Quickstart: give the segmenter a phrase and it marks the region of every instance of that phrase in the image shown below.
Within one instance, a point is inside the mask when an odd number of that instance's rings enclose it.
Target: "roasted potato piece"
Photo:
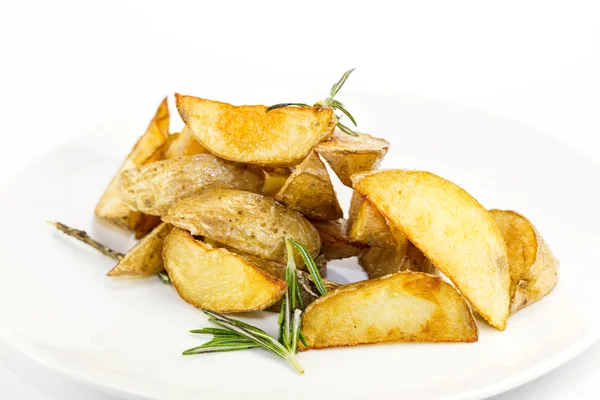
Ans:
[[[392,273],[408,270],[418,272],[423,272],[433,274],[435,270],[429,261],[418,248],[408,241],[405,246],[399,246],[395,248],[389,248],[371,247],[360,254],[359,259],[359,263],[367,273],[370,279],[372,279]]]
[[[539,300],[545,296],[553,289],[557,282],[559,262],[555,257],[547,244],[532,224],[523,216],[513,211],[497,210],[490,210],[502,233],[508,249],[511,283],[511,314],[522,308]]]
[[[292,209],[302,213],[309,218],[317,220],[335,220],[343,217],[343,212],[339,204],[336,193],[326,168],[324,164],[315,152],[311,152],[307,158],[296,168],[287,180],[285,184],[277,194],[275,198]]]
[[[490,213],[462,188],[440,177],[428,172],[401,170],[389,170],[353,175],[354,189],[371,203],[389,222],[402,231],[409,240],[416,245],[433,264],[438,269],[448,277],[477,311],[493,326],[501,330],[505,328],[509,312],[510,299],[509,292],[510,280],[507,250],[502,234]]]
[[[291,173],[290,169],[286,168],[274,168],[272,169],[264,169],[265,176],[265,180],[263,189],[262,193],[266,196],[273,197],[278,193],[285,184]]]
[[[165,153],[165,159],[172,159],[180,157],[206,153],[208,152],[200,143],[196,138],[192,131],[185,126],[180,133],[171,135],[168,148]]]
[[[121,200],[118,179],[122,172],[131,168],[137,167],[146,163],[149,157],[157,157],[162,154],[161,150],[167,142],[169,125],[170,121],[167,99],[165,98],[160,105],[146,131],[138,141],[113,178],[96,206],[95,213],[98,217],[130,230],[135,230],[139,223],[141,218],[141,213],[130,210],[125,203]]]
[[[176,104],[183,121],[194,133],[203,146],[211,152],[225,159],[238,162],[264,165],[291,166],[298,164],[306,157],[317,143],[331,136],[337,120],[331,108],[297,107],[285,107],[266,112],[267,107],[261,105],[249,106],[237,106],[190,96],[176,94]]]
[[[120,276],[149,276],[154,275],[164,270],[162,254],[164,241],[166,237],[172,229],[172,225],[166,223],[162,223],[155,228],[134,246],[114,268],[106,274],[111,277]]]
[[[287,263],[285,238],[289,237],[304,245],[313,258],[320,254],[321,244],[318,232],[302,215],[278,203],[274,199],[245,191],[228,189],[216,189],[203,192],[199,195],[181,200],[173,206],[162,220],[198,235],[209,238],[244,253],[283,264]],[[303,265],[302,257],[295,253],[296,265]]]
[[[322,348],[389,342],[411,341],[428,342],[473,342],[478,340],[478,330],[469,306],[458,292],[451,286],[438,277],[418,272],[401,272],[370,280],[345,285],[317,299],[307,307],[303,317],[302,332],[309,348],[317,349]]]
[[[259,167],[230,162],[219,158],[211,154],[200,154],[161,161],[125,171],[121,174],[120,183],[121,197],[124,203],[131,209],[143,212],[147,214],[161,216],[165,214],[172,205],[176,203],[179,199],[195,195],[207,189],[216,188],[233,188],[255,192],[259,192],[263,189],[264,177],[263,171]]]
[[[311,221],[319,232],[323,248],[323,252],[325,259],[329,261],[339,259],[347,258],[359,255],[363,249],[365,249],[369,246],[363,243],[354,241],[349,238],[347,233],[348,229],[348,225],[346,220],[342,218],[334,221]]]
[[[187,231],[175,227],[165,240],[163,255],[166,270],[176,290],[183,299],[196,307],[222,313],[255,311],[263,309],[278,301],[285,293],[287,286],[285,282],[272,276],[261,269],[249,263],[237,255],[221,248],[214,248],[200,241],[195,240]]]
[[[325,159],[345,186],[352,187],[352,182],[350,178],[353,174],[374,170],[378,167],[388,150],[390,145],[387,141],[362,133],[357,133],[358,136],[347,135],[336,128],[330,140],[319,143],[315,147],[315,151]]]
[[[390,249],[394,249],[399,246],[405,246],[406,240],[398,230],[390,226],[384,217],[371,205],[369,201],[362,198],[358,193],[354,192],[351,202],[348,223],[348,235],[350,239],[359,242],[372,246]]]
[[[250,263],[260,268],[279,279],[285,280],[285,273],[286,265],[272,260],[264,259],[234,250],[230,248],[224,247],[240,256]],[[326,271],[327,261],[321,254],[314,259],[321,276],[326,276]],[[307,270],[307,267],[303,263],[296,265],[299,270]],[[224,246],[218,245],[215,247],[222,247]]]
[[[162,222],[160,216],[155,216],[143,214],[141,218],[135,233],[135,238],[138,240],[144,237]]]
[[[310,273],[302,270],[297,270],[301,299],[302,297],[302,304],[306,307],[321,296],[318,291],[311,277]],[[327,291],[332,291],[342,286],[334,282],[322,279],[324,285]],[[268,308],[267,311],[277,312],[281,311],[282,299]]]

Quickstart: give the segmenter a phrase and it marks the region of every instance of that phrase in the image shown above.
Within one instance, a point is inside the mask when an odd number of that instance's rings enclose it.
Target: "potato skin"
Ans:
[[[359,264],[367,273],[370,279],[373,279],[393,273],[406,270],[434,274],[435,268],[423,254],[414,244],[407,242],[405,246],[399,246],[395,248],[389,248],[371,247],[363,251],[359,257]]]
[[[348,226],[347,220],[342,218],[332,221],[311,221],[319,232],[323,248],[324,257],[328,261],[358,256],[362,251],[368,247],[366,244],[354,241],[347,236]]]
[[[120,182],[121,199],[130,209],[140,211],[146,214],[158,216],[165,215],[170,207],[180,199],[198,194],[206,189],[221,188],[233,188],[256,192],[261,192],[264,182],[264,175],[261,169],[255,166],[233,163],[219,158],[211,154],[200,154],[161,161],[130,169],[121,173]]]
[[[511,313],[514,313],[520,309],[537,301],[544,297],[553,289],[557,282],[559,262],[553,254],[548,245],[530,221],[521,215],[513,211],[499,210],[490,210],[502,233],[508,250],[511,280]]]
[[[387,170],[355,175],[352,178],[355,190],[364,197],[394,226],[422,251],[435,267],[450,278],[463,295],[484,319],[497,329],[504,330],[509,313],[510,299],[509,291],[510,281],[507,249],[501,232],[490,213],[465,191],[455,184],[429,172],[404,170]]]
[[[111,277],[124,276],[152,276],[164,270],[162,254],[163,246],[165,238],[170,232],[173,226],[165,223],[162,223],[156,227],[133,247],[115,267],[106,274]]]
[[[409,341],[432,342],[473,342],[478,340],[478,330],[470,308],[458,292],[451,286],[438,277],[422,273],[406,271],[393,274],[370,280],[345,285],[317,299],[307,307],[303,319],[302,332],[309,348],[314,349],[376,343]],[[303,345],[300,350],[307,350]]]
[[[216,189],[203,192],[200,195],[183,199],[176,203],[163,218],[163,220],[197,235],[203,236],[244,253],[283,264],[287,263],[285,238],[289,237],[306,246],[309,253],[313,258],[320,254],[321,242],[317,229],[300,214],[278,203],[273,199],[258,194],[232,189]],[[302,258],[296,253],[295,258],[297,265],[302,265]]]
[[[220,157],[233,161],[252,164],[278,166],[295,166],[303,160],[317,143],[330,137],[337,123],[337,119],[331,108],[299,107],[284,107],[266,112],[267,107],[262,105],[244,106],[234,106],[230,104],[179,94],[175,94],[177,108],[184,122],[194,133],[203,146]]]
[[[352,197],[349,214],[348,223],[348,235],[351,240],[372,246],[391,249],[396,248],[399,244],[392,235],[391,229],[384,216],[379,213],[371,204],[368,200],[363,199],[357,192],[354,192]]]
[[[244,312],[261,310],[273,304],[283,296],[287,288],[286,283],[253,266],[237,255],[221,248],[212,248],[204,243],[196,240],[185,230],[174,228],[165,240],[163,255],[165,267],[174,286],[181,297],[186,301],[196,307],[221,313]]]
[[[164,147],[167,143],[169,132],[168,132],[170,120],[167,99],[166,97],[161,103],[149,125],[146,131],[140,138],[124,161],[104,192],[95,209],[95,214],[99,217],[126,229],[135,230],[140,222],[142,214],[138,212],[130,210],[120,197],[119,182],[119,177],[122,172],[128,169],[142,165],[146,163],[154,161],[163,157]]]

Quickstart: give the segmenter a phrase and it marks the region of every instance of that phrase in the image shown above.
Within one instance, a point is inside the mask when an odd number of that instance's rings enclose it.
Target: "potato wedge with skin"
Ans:
[[[172,159],[185,156],[207,153],[209,151],[205,149],[196,138],[192,131],[185,126],[181,132],[170,136],[170,142],[168,148],[165,153],[165,159]]]
[[[509,259],[511,282],[511,314],[522,308],[539,300],[548,294],[557,283],[559,262],[555,257],[547,244],[529,220],[514,211],[496,210],[490,210],[502,233],[507,246]]]
[[[351,176],[357,173],[375,170],[379,165],[383,159],[389,148],[390,144],[385,140],[362,133],[357,133],[358,136],[347,135],[336,128],[330,140],[319,143],[315,146],[315,150],[319,155],[325,159],[345,186],[352,187]]]
[[[281,189],[285,184],[291,173],[290,169],[286,168],[275,168],[273,169],[264,169],[265,179],[264,185],[263,189],[262,194],[269,197],[274,197]]]
[[[310,273],[298,269],[298,281],[302,300],[302,304],[306,307],[320,297],[321,297],[311,277]],[[343,285],[341,285],[323,278],[322,280],[327,292],[335,290]],[[267,311],[280,312],[283,299],[266,309]]]
[[[285,238],[289,237],[304,245],[313,258],[320,254],[321,243],[318,231],[300,214],[278,203],[274,199],[245,191],[229,189],[217,189],[204,192],[197,196],[186,198],[175,204],[163,218],[163,220],[197,235],[203,236],[244,253],[283,264],[287,263],[287,256]],[[295,254],[296,265],[302,265],[302,259],[299,254]]]
[[[162,254],[164,241],[166,237],[170,232],[173,227],[170,224],[162,223],[155,228],[134,246],[114,268],[106,274],[111,277],[122,276],[152,276],[164,270]]]
[[[264,177],[263,171],[259,167],[230,162],[219,158],[211,154],[200,154],[161,161],[125,171],[121,174],[120,181],[121,198],[130,209],[139,211],[150,215],[163,216],[171,206],[181,199],[198,194],[204,190],[216,188],[233,188],[255,192],[259,192],[263,189]]]
[[[159,216],[155,216],[143,214],[138,225],[136,229],[135,235],[135,239],[139,240],[145,236],[153,230],[157,226],[162,222],[161,218]]]
[[[429,172],[401,170],[387,170],[361,174],[353,176],[354,188],[364,197],[414,244],[418,247],[434,266],[448,277],[477,311],[493,326],[501,330],[505,328],[509,313],[510,297],[509,293],[510,279],[507,249],[501,232],[490,213],[465,191],[457,185]]]
[[[317,220],[335,220],[343,217],[343,212],[339,204],[336,193],[326,168],[324,164],[315,152],[311,152],[307,158],[298,166],[294,170],[275,197],[279,201],[292,209],[297,211],[309,218]]]
[[[323,248],[323,252],[325,259],[329,261],[338,259],[342,259],[357,256],[369,245],[354,241],[349,238],[347,233],[348,229],[348,225],[346,220],[342,218],[334,221],[311,221],[319,232]]]
[[[286,283],[274,277],[235,254],[221,248],[212,248],[203,242],[195,240],[188,232],[181,229],[174,228],[165,240],[163,255],[166,270],[174,286],[179,294],[184,300],[198,308],[225,313],[254,311],[263,309],[278,301],[284,294],[287,289]]]
[[[303,317],[302,332],[309,348],[313,349],[390,342],[475,342],[478,338],[478,330],[469,306],[458,292],[439,277],[417,272],[401,272],[374,279],[345,285],[317,299],[307,307]]]
[[[167,142],[169,125],[170,121],[167,99],[165,98],[160,105],[146,131],[140,138],[127,157],[111,181],[98,203],[95,210],[95,214],[101,218],[124,228],[131,230],[135,230],[141,218],[141,213],[130,210],[125,203],[121,200],[118,179],[121,173],[126,170],[143,165],[152,155],[157,156],[156,152],[160,150]]]
[[[284,107],[266,112],[267,107],[262,105],[244,106],[234,106],[230,104],[184,95],[176,94],[176,102],[178,110],[184,122],[194,133],[202,145],[212,153],[227,160],[260,165],[291,166],[298,164],[307,157],[314,146],[331,135],[337,123],[337,119],[331,108],[297,107]]]
[[[434,274],[435,270],[429,261],[418,248],[408,241],[405,246],[400,246],[396,248],[389,248],[371,247],[360,254],[358,260],[359,264],[367,273],[370,279],[377,278],[386,275],[406,270]]]
[[[404,245],[406,240],[401,239],[399,244],[397,240],[403,236],[400,232],[391,233],[394,228],[389,226],[385,218],[364,198],[354,191],[351,203],[348,222],[348,235],[350,239],[359,242],[372,246],[384,248],[393,249],[400,245]]]

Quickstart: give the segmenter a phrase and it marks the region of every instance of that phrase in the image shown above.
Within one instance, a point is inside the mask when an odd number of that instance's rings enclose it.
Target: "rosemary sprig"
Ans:
[[[325,107],[329,107],[340,111],[351,120],[354,126],[357,126],[356,120],[340,101],[339,101],[334,98],[338,93],[354,70],[354,68],[345,72],[338,82],[335,83],[331,88],[329,96],[324,100],[314,103],[313,107],[320,109]],[[268,112],[278,108],[289,106],[303,106],[308,107],[308,105],[304,103],[281,103],[270,106],[265,111]],[[348,127],[338,122],[337,126],[345,133],[352,136],[358,136],[358,134]]]
[[[85,231],[72,228],[59,222],[49,221],[47,222],[54,226],[54,227],[67,235],[72,237],[94,248],[103,254],[112,258],[119,263],[124,258],[124,254],[116,251],[90,237]],[[167,284],[171,283],[169,276],[166,272],[158,272],[158,277],[163,283]]]
[[[285,239],[289,244],[294,246],[301,256],[305,264],[308,269],[315,286],[321,295],[323,296],[327,294],[327,290],[321,276],[315,261],[310,255],[306,247],[301,244],[290,238]],[[289,262],[289,255],[288,257],[288,264]],[[291,259],[293,263],[293,256]],[[290,251],[288,247],[288,252]],[[297,282],[297,276],[296,279]]]

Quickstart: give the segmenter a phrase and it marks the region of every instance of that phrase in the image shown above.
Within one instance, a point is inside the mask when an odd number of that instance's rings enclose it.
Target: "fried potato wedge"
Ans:
[[[122,276],[152,276],[164,270],[162,254],[164,241],[172,229],[172,225],[166,223],[162,223],[155,228],[134,246],[114,268],[106,274],[111,277]]]
[[[389,248],[371,247],[361,253],[358,259],[359,263],[367,273],[370,279],[376,278],[393,273],[407,270],[412,271],[433,274],[435,271],[434,267],[418,248],[408,241],[405,246],[399,246],[395,248]]]
[[[159,216],[155,216],[143,214],[137,227],[135,233],[135,238],[138,240],[142,238],[152,231],[152,230],[162,222],[161,218]]]
[[[337,128],[330,139],[320,143],[315,146],[315,151],[325,159],[345,186],[352,187],[352,182],[350,178],[353,174],[374,170],[379,166],[389,148],[390,144],[385,140],[362,133],[357,133],[358,136],[352,136],[344,133]]]
[[[458,292],[439,277],[417,272],[400,272],[375,279],[345,285],[317,299],[308,306],[303,316],[302,333],[309,348],[315,349],[333,347],[390,342],[473,342],[478,340],[478,330],[469,306]]]
[[[285,282],[272,276],[233,253],[221,248],[212,248],[203,242],[195,240],[187,231],[175,227],[165,240],[163,254],[165,268],[174,286],[181,297],[186,301],[196,307],[221,313],[244,312],[261,310],[271,305],[280,299],[285,293],[287,286]]]
[[[343,212],[339,204],[336,193],[324,163],[315,152],[311,152],[307,158],[298,166],[294,170],[275,198],[292,209],[297,211],[309,218],[317,220],[335,220],[343,217]]]
[[[317,229],[320,235],[323,248],[324,257],[328,261],[358,256],[368,245],[360,242],[354,241],[349,238],[347,233],[348,229],[348,225],[346,220],[342,218],[334,221],[311,221]]]
[[[501,232],[490,213],[462,188],[438,176],[428,172],[401,170],[387,170],[361,174],[353,176],[354,189],[365,198],[412,242],[420,249],[433,265],[450,279],[480,315],[493,326],[501,330],[505,328],[509,313],[510,297],[509,293],[510,279],[507,249]]]
[[[175,204],[163,218],[163,220],[197,235],[203,236],[244,253],[283,264],[287,262],[285,238],[289,237],[304,245],[313,258],[320,254],[321,245],[317,229],[300,214],[278,203],[274,199],[245,191],[228,189],[216,189],[203,192],[199,195],[181,200]],[[296,265],[302,265],[301,255],[295,254]]]
[[[400,232],[391,233],[393,228],[389,226],[384,216],[371,205],[369,201],[362,198],[358,193],[354,192],[351,202],[348,223],[348,235],[350,239],[359,242],[364,243],[370,246],[392,249],[404,244],[405,240],[401,240],[399,244],[395,238],[401,239],[402,235]]]
[[[149,157],[157,157],[162,148],[167,142],[170,119],[167,101],[166,97],[162,102],[157,110],[146,131],[140,138],[129,154],[108,186],[98,203],[95,210],[95,214],[99,217],[110,222],[127,229],[135,230],[139,223],[141,218],[141,213],[130,210],[125,203],[121,200],[119,186],[119,177],[123,171],[140,166],[146,163]]]
[[[336,124],[337,120],[331,108],[297,107],[283,107],[266,112],[267,107],[261,105],[247,106],[235,106],[225,103],[176,94],[176,102],[178,110],[184,122],[194,133],[203,146],[213,153],[225,159],[245,163],[265,165],[290,166],[296,165],[306,158],[314,146],[331,135]]]
[[[165,154],[165,159],[172,159],[185,156],[207,153],[209,152],[203,147],[189,128],[185,127],[180,133],[174,134],[169,137],[169,144]]]
[[[310,273],[302,270],[297,270],[300,293],[302,300],[302,304],[306,307],[320,297],[321,297],[311,277]],[[342,286],[339,284],[326,279],[322,279],[324,285],[327,291],[332,291]],[[267,311],[280,312],[283,298],[278,302],[266,309]]]
[[[195,195],[207,189],[216,188],[233,188],[256,192],[261,192],[265,180],[263,172],[259,167],[230,162],[210,154],[196,155],[161,161],[130,169],[121,173],[120,182],[121,198],[130,209],[135,210],[151,215],[163,216],[172,205],[182,198]]]
[[[265,179],[262,194],[266,196],[273,197],[278,193],[285,184],[291,174],[290,169],[286,168],[275,168],[273,169],[264,169]]]
[[[548,294],[557,283],[559,262],[555,257],[547,244],[529,220],[514,211],[498,210],[490,210],[504,237],[508,251],[511,281],[511,314],[522,308],[539,300]]]

